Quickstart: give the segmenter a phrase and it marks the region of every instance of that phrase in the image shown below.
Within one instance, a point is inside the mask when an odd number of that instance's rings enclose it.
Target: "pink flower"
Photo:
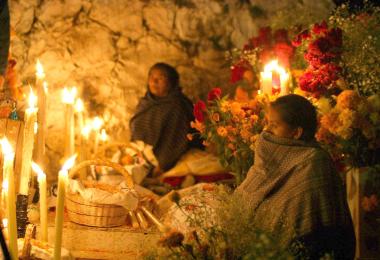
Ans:
[[[206,111],[206,103],[201,100],[194,105],[193,113],[195,118],[195,119],[201,123],[204,122],[205,118],[204,112]]]
[[[216,99],[220,99],[221,93],[222,95],[222,90],[220,88],[216,87],[217,88],[213,88],[208,94],[208,101],[212,101]]]

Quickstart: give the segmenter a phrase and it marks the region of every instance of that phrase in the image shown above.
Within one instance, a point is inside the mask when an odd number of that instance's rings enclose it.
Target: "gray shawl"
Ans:
[[[322,251],[334,252],[336,256],[341,256],[349,258],[353,257],[355,239],[353,231],[352,222],[346,200],[345,191],[340,178],[336,172],[328,154],[318,146],[317,142],[307,142],[277,137],[264,131],[258,139],[256,144],[254,164],[249,171],[247,177],[235,192],[241,195],[253,211],[254,222],[261,228],[270,232],[279,237],[282,243],[289,246],[294,241],[299,240],[304,243],[312,258]]]
[[[184,95],[179,87],[175,87],[166,97],[157,97],[153,95],[148,91],[144,97],[140,100],[135,113],[130,122],[131,136],[131,141],[140,140],[148,144],[153,146],[153,151],[160,165],[161,169],[165,171],[171,168],[175,164],[182,154],[186,152],[189,147],[189,142],[186,136],[191,130],[190,123],[193,119],[192,110],[193,106],[190,100]]]

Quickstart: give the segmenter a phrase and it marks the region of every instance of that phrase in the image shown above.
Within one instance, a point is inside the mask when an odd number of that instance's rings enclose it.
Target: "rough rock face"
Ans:
[[[225,59],[225,51],[235,47],[240,48],[247,39],[256,34],[259,27],[268,24],[272,14],[291,0],[270,2],[263,0],[255,1],[255,6],[261,6],[268,15],[257,17],[250,11],[253,5],[250,1],[218,0],[127,0],[10,0],[11,22],[14,31],[11,50],[18,62],[17,66],[22,83],[34,82],[34,66],[38,57],[44,66],[49,87],[48,112],[47,122],[48,126],[47,145],[50,172],[56,172],[63,152],[63,106],[60,101],[61,89],[65,86],[77,86],[81,97],[83,97],[88,116],[101,115],[106,119],[108,129],[114,139],[121,141],[128,138],[128,121],[139,99],[145,93],[147,72],[150,66],[159,61],[168,62],[177,68],[181,75],[181,83],[186,94],[195,99],[217,85],[227,88],[229,73],[228,64]],[[331,6],[314,5],[326,13]]]

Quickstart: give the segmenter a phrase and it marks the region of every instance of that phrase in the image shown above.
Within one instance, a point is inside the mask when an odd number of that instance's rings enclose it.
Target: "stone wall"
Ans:
[[[151,65],[159,61],[167,62],[175,66],[181,74],[181,83],[186,94],[195,99],[215,85],[226,87],[229,75],[228,64],[225,59],[225,51],[236,47],[240,48],[247,39],[255,34],[260,26],[268,24],[270,18],[295,0],[251,1],[221,0],[73,0],[10,0],[11,23],[14,30],[11,50],[18,63],[17,67],[22,83],[34,82],[34,65],[38,57],[44,66],[49,84],[47,149],[51,170],[56,172],[62,152],[63,106],[60,101],[60,92],[63,86],[77,86],[90,116],[103,114],[107,122],[107,127],[113,138],[120,140],[128,138],[128,121],[139,99],[145,93],[147,72]],[[327,14],[332,5],[322,5],[311,0],[304,3],[311,9]]]

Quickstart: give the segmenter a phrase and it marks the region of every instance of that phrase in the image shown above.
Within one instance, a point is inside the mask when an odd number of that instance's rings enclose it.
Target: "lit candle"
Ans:
[[[101,140],[103,144],[107,142],[108,138],[108,136],[105,129],[102,129],[101,132],[100,136],[100,140]]]
[[[80,147],[79,158],[80,162],[87,160],[89,158],[88,153],[89,152],[88,145],[89,135],[91,131],[92,127],[90,125],[86,125],[82,128],[81,133],[81,140]],[[82,180],[86,179],[87,175],[87,170],[86,168],[82,168],[80,171],[79,176]]]
[[[48,232],[47,217],[48,213],[47,208],[47,190],[46,175],[42,170],[36,163],[32,162],[32,168],[38,175],[39,190],[39,194],[40,202],[39,200],[40,206],[40,215],[41,235],[41,240],[47,242]]]
[[[99,117],[95,117],[93,120],[92,124],[94,136],[94,145],[93,154],[96,155],[98,150],[99,142],[99,138],[100,136],[99,131],[101,128],[103,124],[103,120]]]
[[[280,72],[280,75],[281,91],[280,95],[285,95],[289,94],[289,75],[284,69],[281,74]]]
[[[37,97],[36,97],[31,88],[29,96],[29,108],[25,110],[24,123],[24,127],[22,145],[22,157],[20,178],[19,193],[23,195],[28,195],[29,188],[29,184],[31,168],[31,163],[33,151],[35,130],[35,125],[37,117],[37,110],[38,110],[35,106],[37,101]]]
[[[62,95],[62,102],[66,105],[65,122],[65,150],[64,155],[66,159],[69,156],[74,153],[75,148],[74,137],[75,139],[74,118],[74,111],[73,107],[75,99],[77,92],[76,87],[71,88],[70,90],[65,87],[63,90]]]
[[[280,79],[280,95],[284,95],[288,94],[289,90],[288,91],[289,75],[285,69],[280,66],[279,65],[277,60],[274,60],[264,66],[264,70],[261,74],[261,92],[264,94],[272,95],[273,81],[273,73],[271,72],[275,72],[279,75]]]
[[[260,73],[261,75],[261,91],[263,94],[267,94],[269,95],[271,94],[272,86],[272,72],[270,71],[265,71]]]
[[[1,216],[6,216],[7,213],[6,212],[7,194],[9,189],[8,186],[8,181],[5,175],[4,177],[3,175],[4,179],[2,183],[1,203]]]
[[[7,176],[8,183],[7,206],[8,228],[9,248],[12,259],[18,259],[17,233],[16,212],[16,201],[15,180],[13,168],[14,166],[14,158],[15,154],[10,144],[6,137],[1,140],[2,149],[4,157],[3,168],[3,176]]]
[[[36,67],[36,84],[38,99],[38,114],[37,118],[38,126],[37,138],[35,154],[35,158],[38,163],[41,164],[43,163],[43,158],[45,154],[45,144],[46,122],[46,109],[47,87],[47,82],[44,81],[45,75],[43,67],[39,60],[37,60]]]
[[[59,172],[58,187],[58,191],[56,207],[55,228],[55,232],[54,255],[54,260],[60,260],[61,258],[62,237],[64,212],[64,202],[66,190],[66,187],[68,183],[68,172],[70,168],[75,164],[76,154],[67,160],[64,164],[62,168]]]
[[[3,218],[2,221],[3,229],[3,233],[5,240],[8,240],[8,220],[7,218]]]
[[[84,108],[84,104],[82,100],[83,99],[78,98],[75,103],[75,110],[77,117],[77,121],[79,130],[82,131],[84,124],[83,114]],[[79,136],[81,137],[81,132]]]

